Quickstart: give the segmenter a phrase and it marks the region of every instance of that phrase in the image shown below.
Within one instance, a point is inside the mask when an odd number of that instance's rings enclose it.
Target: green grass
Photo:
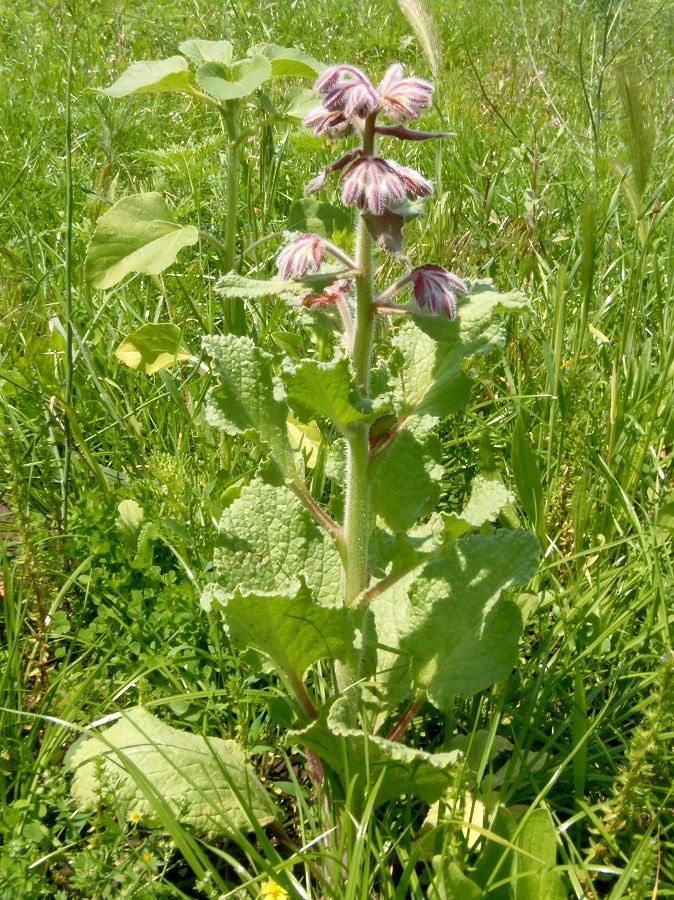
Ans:
[[[4,5],[1,44],[5,79],[0,91],[0,496],[10,508],[2,567],[0,758],[0,897],[256,897],[269,873],[298,897],[450,897],[449,888],[428,888],[434,861],[417,843],[425,811],[411,801],[378,809],[348,796],[322,812],[301,771],[302,760],[282,746],[291,717],[273,682],[254,675],[231,654],[217,624],[198,612],[199,589],[208,576],[219,512],[258,467],[249,447],[210,431],[201,414],[207,383],[198,371],[172,369],[148,378],[123,367],[113,356],[121,338],[148,320],[176,321],[194,346],[223,323],[213,286],[220,264],[210,245],[187,251],[162,279],[137,278],[103,297],[82,279],[86,243],[105,204],[133,191],[160,189],[181,219],[222,234],[225,209],[222,135],[208,113],[188,101],[142,97],[112,102],[85,91],[110,82],[132,59],[168,57],[186,37],[226,37],[242,49],[262,40],[301,46],[321,60],[361,64],[377,77],[394,58],[429,75],[404,15],[384,2],[177,4],[163,0],[125,5],[73,3]],[[513,488],[520,473],[539,489],[516,512],[534,519],[545,543],[543,565],[530,590],[537,599],[521,649],[520,663],[507,684],[457,705],[451,718],[424,707],[412,723],[412,735],[424,748],[440,748],[451,734],[486,732],[511,741],[510,753],[481,761],[480,778],[498,769],[501,800],[529,812],[545,805],[558,828],[558,857],[572,897],[674,897],[674,724],[671,524],[674,373],[671,60],[674,20],[668,4],[655,2],[508,2],[452,0],[435,8],[444,56],[436,108],[423,123],[455,132],[438,153],[428,145],[412,146],[408,159],[438,183],[427,217],[409,228],[410,257],[438,261],[465,276],[491,276],[502,291],[518,285],[531,297],[532,315],[513,324],[505,355],[479,363],[480,385],[468,414],[442,425],[447,508],[458,507],[477,468],[487,457]],[[283,781],[286,839],[259,833],[200,850],[218,890],[198,881],[165,828],[137,829],[104,804],[91,816],[74,810],[62,772],[62,756],[79,728],[136,701],[151,704],[177,725],[204,733],[238,737],[270,780]],[[239,212],[244,245],[284,226],[292,203],[328,155],[300,133],[270,130],[262,147],[247,145]],[[125,545],[115,526],[117,505],[128,497],[139,502],[154,530],[142,555]],[[437,853],[469,870],[477,861],[463,839],[456,810],[435,831]],[[254,312],[251,320],[263,343],[292,325],[278,303]],[[278,242],[269,242],[245,257],[251,273],[270,274]],[[494,841],[483,844],[482,859],[495,861],[492,886],[505,877]],[[354,866],[346,888],[338,864],[346,853]],[[72,221],[68,222],[68,165],[72,170]],[[66,141],[69,78],[71,143]]]

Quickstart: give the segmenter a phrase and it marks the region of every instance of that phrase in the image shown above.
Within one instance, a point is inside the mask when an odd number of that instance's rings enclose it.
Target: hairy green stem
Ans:
[[[227,198],[225,232],[223,259],[226,272],[236,270],[236,251],[240,145],[239,140],[238,101],[226,101],[222,109],[222,114],[227,133],[227,160],[226,183]],[[240,334],[245,333],[245,318],[242,301],[238,299],[225,299],[225,311],[228,327],[231,333]]]
[[[352,607],[357,605],[358,599],[368,584],[368,545],[370,520],[369,427],[362,423],[355,426],[348,437],[346,498],[344,527],[346,551],[345,582],[345,604]],[[359,215],[356,236],[356,314],[354,327],[352,361],[357,385],[364,395],[368,394],[374,323],[374,271],[372,239],[361,215]],[[365,121],[362,143],[363,154],[373,155],[375,151],[375,130],[376,114],[371,114]]]

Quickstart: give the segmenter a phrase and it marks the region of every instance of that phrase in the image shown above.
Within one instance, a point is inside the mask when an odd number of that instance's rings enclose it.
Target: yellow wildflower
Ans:
[[[287,891],[277,883],[271,879],[268,879],[263,885],[261,889],[260,898],[266,900],[284,900],[289,896]]]

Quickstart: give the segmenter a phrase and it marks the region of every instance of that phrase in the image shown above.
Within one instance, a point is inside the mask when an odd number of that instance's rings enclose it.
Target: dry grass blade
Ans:
[[[415,34],[427,59],[434,79],[438,79],[442,63],[442,48],[439,27],[427,4],[421,0],[398,0],[398,4],[403,14],[406,18]]]

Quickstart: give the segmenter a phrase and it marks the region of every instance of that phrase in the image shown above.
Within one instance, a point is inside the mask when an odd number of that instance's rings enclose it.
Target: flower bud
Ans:
[[[308,271],[316,272],[319,268],[324,256],[325,248],[322,238],[317,234],[305,233],[298,236],[285,246],[279,254],[277,261],[279,276],[283,281],[292,278],[302,278]]]
[[[467,290],[467,286],[458,276],[446,270],[441,266],[436,264],[427,264],[416,268],[411,272],[409,277],[413,285],[414,295],[419,307],[423,309],[427,305],[431,313],[435,314],[444,313],[450,320],[456,318],[456,290],[464,294]]]

